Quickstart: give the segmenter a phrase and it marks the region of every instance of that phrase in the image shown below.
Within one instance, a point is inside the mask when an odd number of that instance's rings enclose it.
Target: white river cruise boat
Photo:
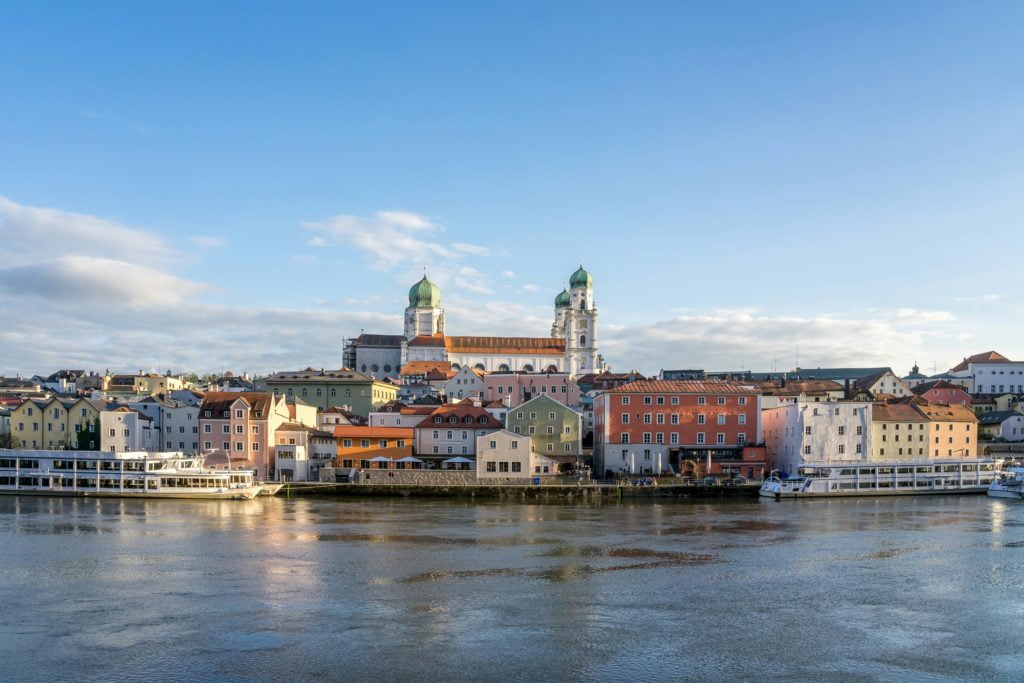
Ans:
[[[56,450],[14,450],[0,449],[0,494],[158,498],[251,499],[260,493],[262,487],[254,482],[252,470],[216,470],[202,467],[202,458],[177,452],[119,452]]]
[[[1000,473],[999,477],[993,480],[988,490],[987,495],[991,497],[1002,498],[1007,498],[1019,500],[1024,499],[1024,467],[1018,466],[1011,466],[1003,469]]]
[[[951,459],[883,462],[833,462],[823,463],[805,462],[797,468],[796,475],[788,477],[774,473],[761,485],[760,496],[771,498],[802,498],[980,493],[985,492],[998,474],[998,465],[994,460],[976,459],[955,460]]]

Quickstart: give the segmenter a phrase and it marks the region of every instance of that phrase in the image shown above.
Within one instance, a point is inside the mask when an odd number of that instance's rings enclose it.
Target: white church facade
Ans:
[[[346,342],[343,365],[360,372],[380,377],[397,377],[402,365],[411,361],[448,361],[456,371],[464,367],[486,372],[548,372],[567,373],[572,376],[601,371],[602,362],[597,347],[597,310],[594,298],[592,276],[580,266],[570,277],[569,288],[556,295],[553,323],[549,337],[452,336],[446,333],[444,312],[439,288],[425,276],[409,290],[409,306],[405,309],[403,335],[363,334]]]

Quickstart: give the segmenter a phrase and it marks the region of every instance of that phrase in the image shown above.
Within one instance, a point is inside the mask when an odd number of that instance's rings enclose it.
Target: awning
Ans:
[[[473,460],[462,457],[455,457],[442,461],[444,463],[473,463]]]
[[[408,456],[400,459],[395,462],[416,463],[423,463],[423,461],[412,456]]]
[[[368,460],[371,462],[391,462],[391,459],[387,457],[383,456],[378,456]]]

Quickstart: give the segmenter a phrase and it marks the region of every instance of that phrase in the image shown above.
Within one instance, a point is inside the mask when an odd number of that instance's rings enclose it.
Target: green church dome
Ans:
[[[592,287],[592,276],[580,266],[572,275],[570,278],[570,287],[575,288],[581,287],[588,288]]]
[[[411,287],[409,291],[409,306],[415,308],[436,308],[440,307],[440,291],[438,287],[427,279],[425,274],[422,279]]]
[[[569,308],[571,305],[571,300],[569,292],[563,288],[562,292],[557,295],[555,299],[555,309],[565,308]]]

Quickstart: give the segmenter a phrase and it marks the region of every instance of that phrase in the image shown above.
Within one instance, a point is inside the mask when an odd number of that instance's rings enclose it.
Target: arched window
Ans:
[[[498,370],[500,372],[508,372],[510,371],[510,367],[506,364],[505,365],[504,363],[499,365]]]
[[[372,372],[378,372],[379,370],[379,366],[376,364],[372,364],[371,367]]]
[[[485,369],[484,365],[482,363],[478,363],[474,365],[474,369],[481,371],[484,371]]]
[[[455,371],[457,371],[461,369],[461,368],[460,364],[456,363],[452,363],[451,365],[451,369]]]
[[[522,370],[526,372],[534,372],[534,367],[530,364],[527,364],[523,365]]]
[[[391,372],[392,368],[393,367],[389,364],[385,364],[384,367],[384,371],[387,372]]]
[[[585,335],[581,335],[579,339],[580,346],[586,346],[586,337]]]
[[[556,365],[552,364],[546,368],[546,372],[550,374],[551,373],[558,373],[558,369]]]
[[[366,364],[362,364],[361,367],[361,371],[365,373],[367,370],[367,366]]]

